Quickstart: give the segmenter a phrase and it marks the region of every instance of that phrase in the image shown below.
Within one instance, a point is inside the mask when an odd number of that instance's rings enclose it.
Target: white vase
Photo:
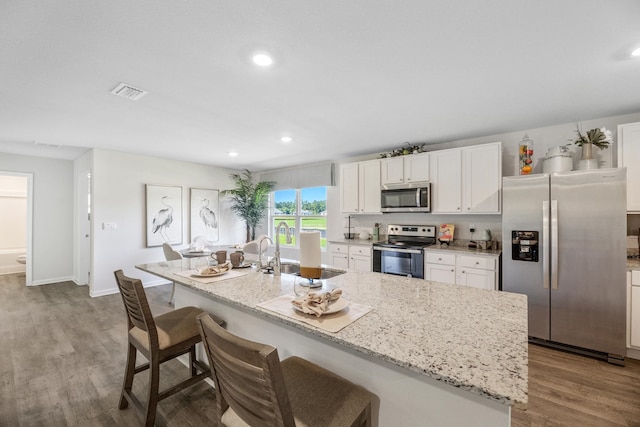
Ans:
[[[592,143],[586,143],[582,145],[582,157],[579,162],[578,166],[578,170],[598,169],[598,159],[593,158],[592,153]]]

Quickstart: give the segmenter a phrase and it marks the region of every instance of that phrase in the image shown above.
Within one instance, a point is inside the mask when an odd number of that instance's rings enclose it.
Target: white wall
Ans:
[[[32,245],[32,285],[54,283],[72,279],[73,227],[73,161],[0,153],[0,170],[4,171],[22,173],[29,173],[33,175],[33,222]]]
[[[146,286],[163,283],[159,278],[135,269],[136,264],[163,261],[164,257],[161,247],[146,248],[145,184],[182,186],[183,247],[189,243],[189,188],[216,189],[222,190],[234,187],[229,175],[239,171],[197,164],[96,149],[93,153],[92,177],[93,185],[93,246],[92,277],[90,283],[90,295],[97,296],[118,292],[112,272],[122,268],[127,275],[141,278]],[[220,244],[231,244],[244,242],[244,224],[231,210],[227,199],[220,197]],[[102,230],[103,222],[116,222],[117,230]]]

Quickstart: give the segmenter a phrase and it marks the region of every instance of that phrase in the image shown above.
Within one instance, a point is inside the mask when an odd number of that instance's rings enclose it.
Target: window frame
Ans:
[[[299,249],[300,247],[298,237],[302,229],[303,218],[325,218],[325,238],[321,237],[321,243],[324,239],[324,246],[320,247],[322,251],[326,251],[327,242],[326,237],[327,215],[302,215],[302,203],[303,205],[302,193],[306,188],[299,189],[282,189],[272,191],[269,196],[270,200],[269,203],[268,224],[269,236],[273,241],[275,246],[276,239],[275,218],[284,217],[294,219],[295,226],[293,235],[295,240],[292,244],[280,243],[280,248]],[[284,214],[276,215],[275,212],[276,209],[275,192],[295,191],[295,214]],[[327,212],[327,199],[326,195],[327,191],[327,186],[307,187],[310,188],[325,188],[325,212]]]

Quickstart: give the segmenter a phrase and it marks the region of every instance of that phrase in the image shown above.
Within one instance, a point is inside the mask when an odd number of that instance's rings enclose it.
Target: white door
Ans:
[[[451,284],[455,284],[455,267],[452,265],[427,264],[425,270],[425,279],[431,281],[446,283]]]
[[[346,213],[359,213],[358,204],[358,163],[350,163],[348,164],[344,164],[340,166],[340,186],[341,208],[341,212]]]
[[[500,213],[501,208],[500,203],[500,195],[502,174],[501,171],[501,143],[485,144],[480,146],[463,148],[463,165],[462,169],[464,194],[464,207],[463,211],[467,213]]]
[[[618,125],[618,138],[620,143],[618,147],[618,167],[627,167],[627,211],[632,212],[640,212],[640,122],[636,123]]]
[[[462,210],[462,181],[461,170],[462,166],[461,161],[462,157],[460,148],[447,150],[435,151],[430,153],[430,168],[432,187],[432,213],[460,213]]]
[[[380,161],[378,160],[359,162],[359,201],[360,213],[381,213],[381,200],[380,177]]]
[[[90,283],[91,257],[91,176],[90,170],[78,175],[78,269],[78,285],[86,285]]]
[[[404,168],[405,180],[408,182],[415,182],[430,181],[430,176],[429,163],[430,159],[429,154],[419,154],[413,155],[405,156]]]

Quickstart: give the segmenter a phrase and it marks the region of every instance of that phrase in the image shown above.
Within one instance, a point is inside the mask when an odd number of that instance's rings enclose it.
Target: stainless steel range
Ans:
[[[431,225],[388,225],[387,230],[388,241],[377,242],[373,244],[373,271],[391,274],[420,278],[424,278],[424,248],[436,243],[436,227]]]

